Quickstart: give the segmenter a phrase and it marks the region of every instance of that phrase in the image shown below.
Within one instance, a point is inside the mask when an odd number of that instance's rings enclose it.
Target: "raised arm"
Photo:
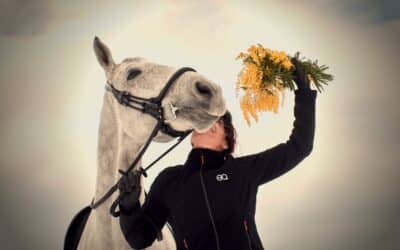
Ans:
[[[166,169],[163,169],[155,179],[150,188],[150,190],[146,197],[144,204],[141,207],[139,202],[126,202],[121,201],[119,205],[121,213],[120,216],[120,226],[125,238],[131,247],[135,249],[142,249],[151,246],[166,222],[169,215],[168,209],[165,205],[162,190],[166,173]]]
[[[251,182],[260,185],[280,176],[293,168],[307,156],[309,155],[313,148],[314,135],[315,131],[315,103],[317,91],[310,89],[298,89],[294,91],[295,93],[295,102],[294,113],[295,117],[294,126],[291,134],[288,140],[264,151],[254,154],[240,157],[241,164],[249,177]]]
[[[250,178],[250,182],[260,185],[280,176],[293,168],[312,152],[315,130],[315,104],[317,91],[310,88],[310,81],[299,60],[298,61],[298,53],[291,60],[295,66],[294,79],[298,89],[294,91],[295,95],[295,101],[294,114],[295,118],[294,125],[292,132],[289,138],[285,143],[281,143],[273,147],[259,153],[240,158],[245,161],[239,164],[244,166],[244,170]]]

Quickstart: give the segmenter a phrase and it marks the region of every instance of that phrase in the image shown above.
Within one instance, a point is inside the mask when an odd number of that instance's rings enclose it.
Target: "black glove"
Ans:
[[[118,183],[118,187],[120,195],[119,204],[120,211],[126,214],[130,213],[134,210],[140,208],[139,195],[140,197],[141,186],[140,182],[141,178],[141,172],[137,170],[133,170],[128,173],[123,175]]]
[[[293,73],[294,75],[294,80],[296,84],[298,89],[310,89],[310,83],[306,73],[305,72],[301,65],[301,64],[298,59],[298,51],[295,56],[291,58],[291,61],[295,67],[295,69]]]

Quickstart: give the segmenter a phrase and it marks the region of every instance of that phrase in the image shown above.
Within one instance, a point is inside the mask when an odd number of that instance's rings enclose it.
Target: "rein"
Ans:
[[[193,130],[192,129],[184,131],[177,131],[165,123],[165,119],[161,102],[174,82],[184,73],[188,71],[197,71],[189,67],[182,67],[173,74],[168,81],[157,97],[146,98],[135,96],[127,91],[122,91],[115,88],[111,83],[107,82],[106,90],[111,92],[121,105],[135,109],[148,114],[157,119],[157,123],[146,142],[137,156],[130,165],[126,171],[119,169],[119,173],[126,176],[134,167],[140,159],[150,144],[153,138],[157,135],[158,131],[161,131],[173,137],[178,137],[178,141],[164,152],[155,160],[145,168],[139,167],[139,174],[142,174],[147,177],[146,171],[167,154],[186,138]],[[96,209],[100,205],[106,201],[118,188],[118,183],[120,182],[121,178],[116,182],[117,183],[110,187],[108,191],[98,200],[95,202],[93,197],[90,206],[92,209]],[[120,211],[114,211],[122,197],[119,195],[117,199],[112,204],[110,208],[110,212],[112,216],[117,217],[120,215]]]

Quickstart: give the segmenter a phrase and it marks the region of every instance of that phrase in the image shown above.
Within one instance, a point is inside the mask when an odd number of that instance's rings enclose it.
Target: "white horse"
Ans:
[[[97,161],[97,175],[94,200],[100,199],[110,187],[115,184],[120,176],[118,169],[126,170],[137,155],[149,136],[157,121],[156,119],[147,114],[122,105],[118,102],[111,92],[107,91],[104,94],[98,136]],[[174,130],[185,131],[189,129],[194,129],[201,132],[209,128],[226,110],[226,106],[221,87],[194,71],[187,71],[175,81],[162,101],[162,105],[166,121]],[[153,63],[141,57],[127,58],[119,64],[115,63],[107,46],[96,37],[94,41],[94,48],[98,61],[103,68],[108,82],[113,84],[116,89],[128,91],[134,95],[146,98],[158,96],[169,78],[177,70],[172,67]],[[111,203],[117,198],[118,190],[105,202],[91,212],[78,245],[79,250],[120,250],[131,249],[120,230],[119,219],[110,215],[109,210]],[[177,249],[173,236],[165,225],[162,230],[163,240],[159,241],[155,240],[153,245],[147,249]],[[174,138],[160,131],[153,140],[159,142],[169,142]],[[140,197],[140,203],[143,204],[145,198],[143,188]],[[135,167],[141,166],[141,160]]]

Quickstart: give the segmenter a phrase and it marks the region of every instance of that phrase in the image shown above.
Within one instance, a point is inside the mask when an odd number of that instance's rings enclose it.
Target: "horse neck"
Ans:
[[[141,147],[144,143],[139,137],[135,140],[128,136],[120,129],[119,118],[114,105],[118,105],[113,98],[113,97],[106,92],[103,99],[103,104],[101,112],[99,132],[98,136],[97,161],[97,173],[95,199],[96,201],[105,194],[111,186],[115,184],[120,176],[118,169],[126,170],[138,154]],[[116,193],[98,208],[108,209],[112,202],[116,197]],[[137,165],[141,165],[141,159],[137,164]]]
[[[101,110],[100,123],[98,134],[97,163],[97,174],[94,200],[97,201],[117,182],[120,175],[118,169],[126,170],[137,155],[143,143],[143,137],[148,134],[142,132],[147,130],[143,125],[137,133],[141,133],[142,137],[138,136],[134,140],[121,131],[119,121],[120,121],[116,106],[119,104],[110,93],[105,92],[103,99],[103,105]],[[87,236],[86,240],[91,247],[90,249],[116,249],[115,245],[119,249],[127,249],[126,242],[121,235],[120,227],[117,220],[113,220],[109,210],[112,204],[120,193],[117,191],[102,204],[94,210],[90,222],[91,234]],[[144,201],[144,192],[142,188],[140,199],[141,205]],[[137,165],[141,164],[140,160]],[[123,247],[120,247],[122,243]]]

